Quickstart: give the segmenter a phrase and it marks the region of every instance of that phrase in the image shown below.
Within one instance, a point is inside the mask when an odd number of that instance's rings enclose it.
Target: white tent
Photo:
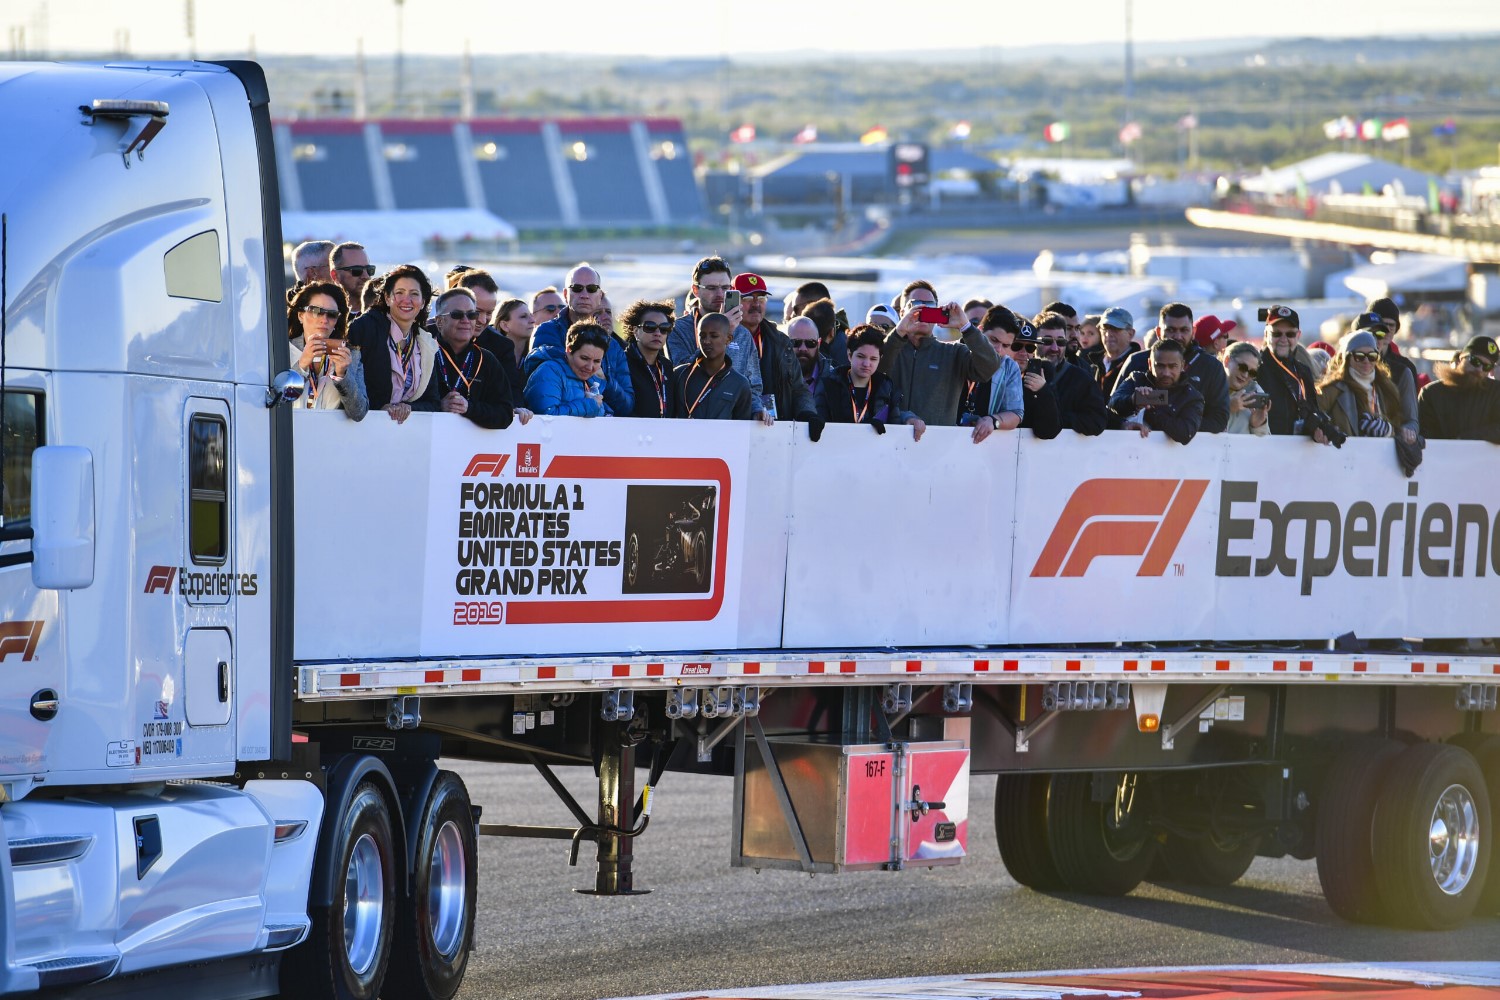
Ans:
[[[1469,266],[1466,260],[1419,254],[1402,254],[1393,261],[1385,263],[1373,263],[1353,270],[1343,277],[1343,285],[1366,299],[1416,294],[1461,296],[1467,291]]]

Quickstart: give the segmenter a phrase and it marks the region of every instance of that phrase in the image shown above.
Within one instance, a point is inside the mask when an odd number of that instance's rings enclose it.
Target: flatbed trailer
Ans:
[[[676,771],[726,775],[731,865],[842,873],[961,863],[968,846],[970,774],[999,774],[994,821],[1007,869],[1026,886],[1120,895],[1149,877],[1229,885],[1258,853],[1316,859],[1328,902],[1346,919],[1442,928],[1500,907],[1490,843],[1500,776],[1500,653],[1490,642],[1500,601],[1500,451],[1481,443],[1433,442],[1416,477],[1401,477],[1386,442],[1351,441],[1339,452],[1300,440],[1203,435],[1186,447],[1128,432],[1040,441],[1021,431],[974,445],[966,432],[830,426],[815,444],[800,425],[546,418],[492,432],[445,413],[351,423],[336,411],[297,409],[302,377],[287,369],[276,165],[264,79],[253,64],[0,65],[0,106],[36,152],[0,164],[0,433],[7,499],[0,539],[0,994],[451,998],[460,987],[475,934],[478,836],[550,837],[590,846],[600,895],[636,892],[632,856],[649,827],[651,788]],[[445,758],[524,764],[565,802],[573,823],[535,825],[526,802],[474,803]],[[554,769],[591,767],[598,800],[576,802]]]

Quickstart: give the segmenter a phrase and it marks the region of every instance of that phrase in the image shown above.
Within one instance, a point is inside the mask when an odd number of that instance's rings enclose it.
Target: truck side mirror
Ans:
[[[36,449],[32,457],[32,580],[40,589],[71,590],[89,587],[94,580],[95,510],[93,459],[90,449],[74,446],[45,446]]]

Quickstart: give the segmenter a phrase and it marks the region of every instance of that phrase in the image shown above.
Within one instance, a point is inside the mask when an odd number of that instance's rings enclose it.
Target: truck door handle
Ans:
[[[218,662],[218,699],[220,703],[227,703],[229,695],[229,664],[225,661]]]
[[[920,786],[914,785],[912,791],[912,801],[906,804],[910,813],[911,821],[915,823],[923,816],[927,815],[931,809],[941,810],[946,808],[946,803],[942,801],[934,801],[930,802],[922,800]]]
[[[34,694],[30,705],[30,714],[39,721],[49,721],[57,715],[60,706],[60,702],[57,692],[52,689],[41,689]]]

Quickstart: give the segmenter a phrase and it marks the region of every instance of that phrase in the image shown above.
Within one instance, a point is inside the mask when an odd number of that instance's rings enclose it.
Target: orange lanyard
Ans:
[[[1272,349],[1271,356],[1271,360],[1275,363],[1284,371],[1291,381],[1292,385],[1292,390],[1299,401],[1303,398],[1304,394],[1303,384],[1298,374],[1291,369],[1278,358]]]
[[[441,345],[440,349],[457,376],[462,381],[464,388],[464,395],[466,399],[472,388],[471,377],[465,375],[461,367],[448,352],[445,345]],[[476,355],[475,376],[482,365],[482,355]],[[445,386],[448,380],[444,379]]]
[[[720,370],[709,377],[703,388],[693,402],[687,407],[689,418],[692,418],[698,405],[730,367],[726,358]],[[700,362],[701,358],[694,361],[688,376],[684,381],[684,389],[688,385]]]
[[[855,387],[851,384],[850,388],[851,410],[854,416],[854,424],[862,423],[864,418],[870,407],[872,399],[872,383],[866,385],[866,399],[863,409],[858,408],[855,395]]]

